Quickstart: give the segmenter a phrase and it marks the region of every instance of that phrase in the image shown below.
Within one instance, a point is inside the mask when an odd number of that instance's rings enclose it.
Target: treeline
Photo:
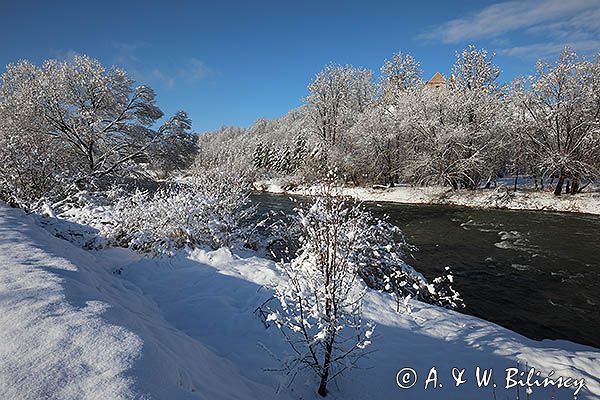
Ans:
[[[600,175],[600,55],[591,61],[566,48],[555,61],[538,61],[534,75],[505,84],[499,84],[500,69],[486,50],[470,46],[458,53],[447,83],[437,88],[424,82],[419,62],[408,54],[399,53],[384,62],[378,83],[369,69],[329,64],[311,82],[303,106],[276,120],[259,119],[250,129],[226,128],[200,136],[199,163],[205,165],[229,164],[241,170],[253,169],[266,176],[288,176],[290,180],[305,183],[320,179],[334,168],[346,181],[359,185],[408,183],[418,185],[445,185],[454,189],[489,187],[501,176],[533,176],[536,189],[552,189],[557,195],[565,192],[578,193]]]
[[[188,113],[181,111],[159,124],[164,119],[151,87],[135,85],[126,72],[118,68],[105,69],[98,61],[79,55],[71,61],[47,60],[41,67],[25,61],[7,66],[0,78],[0,200],[27,206],[39,206],[40,202],[58,201],[81,190],[103,190],[118,182],[156,180],[196,165],[195,171],[226,167],[232,174],[249,179],[257,176],[284,176],[292,183],[308,183],[325,178],[332,169],[346,181],[357,185],[384,184],[445,185],[454,189],[492,186],[499,176],[532,175],[537,189],[552,189],[556,193],[578,193],[600,176],[600,55],[591,61],[566,48],[555,61],[537,61],[535,74],[503,85],[499,83],[500,70],[487,50],[471,46],[459,52],[446,84],[438,88],[424,82],[419,62],[410,55],[399,53],[384,62],[377,82],[372,71],[362,68],[329,64],[310,83],[304,105],[275,120],[260,119],[248,129],[230,127],[199,135],[192,133]]]

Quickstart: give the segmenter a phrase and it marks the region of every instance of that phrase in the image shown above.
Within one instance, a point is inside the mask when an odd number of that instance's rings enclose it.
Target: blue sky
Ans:
[[[383,61],[397,51],[409,52],[421,61],[426,79],[438,71],[448,75],[456,52],[471,42],[495,52],[505,80],[531,72],[537,57],[554,57],[565,44],[585,53],[600,52],[600,0],[548,0],[495,2],[487,1],[303,1],[164,1],[18,1],[0,0],[0,62],[2,66],[23,58],[38,63],[47,58],[67,58],[78,52],[100,59],[105,66],[117,65],[126,69],[139,83],[148,84],[156,90],[159,104],[168,115],[182,108],[190,113],[195,131],[212,130],[224,125],[248,126],[260,117],[271,118],[276,117],[301,104],[307,85],[318,71],[328,62],[363,66],[378,71]]]

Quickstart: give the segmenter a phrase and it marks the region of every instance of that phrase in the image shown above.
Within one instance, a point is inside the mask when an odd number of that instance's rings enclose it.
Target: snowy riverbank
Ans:
[[[535,191],[519,190],[515,192],[506,186],[495,189],[464,190],[452,191],[445,187],[434,186],[426,187],[418,187],[402,185],[391,188],[379,188],[347,187],[343,188],[343,193],[361,201],[384,202],[415,204],[437,204],[484,208],[547,211],[584,213],[600,215],[600,192],[588,192],[575,195],[568,195],[556,196],[552,193],[547,191]],[[280,181],[274,179],[265,181],[259,181],[254,184],[255,190],[277,194],[302,195],[310,195],[319,189],[315,186],[300,186],[293,189],[285,189]]]
[[[290,351],[275,326],[266,327],[253,311],[272,295],[268,286],[280,277],[271,261],[248,254],[233,254],[227,249],[212,251],[197,250],[166,259],[147,259],[125,249],[112,249],[96,252],[85,251],[51,235],[37,224],[37,218],[0,204],[0,393],[6,398],[32,399],[49,396],[53,398],[111,398],[316,399],[314,380],[301,375],[289,386],[280,374],[266,369],[277,368]],[[390,296],[371,291],[364,300],[365,317],[377,324],[372,353],[361,365],[367,369],[353,371],[341,377],[328,399],[373,399],[401,397],[406,399],[493,398],[492,387],[477,388],[474,376],[476,367],[493,368],[497,398],[514,397],[518,389],[504,390],[504,371],[518,363],[534,367],[546,374],[553,370],[556,376],[585,378],[587,388],[579,392],[579,400],[600,397],[600,350],[563,341],[534,341],[482,320],[418,302],[412,302],[412,314],[397,314]],[[420,378],[412,389],[399,389],[395,376],[401,368],[413,368]],[[553,392],[569,399],[573,390],[534,388],[535,398],[549,399]],[[443,386],[424,390],[425,379],[433,365]],[[451,373],[453,367],[465,368],[466,383],[456,389]]]

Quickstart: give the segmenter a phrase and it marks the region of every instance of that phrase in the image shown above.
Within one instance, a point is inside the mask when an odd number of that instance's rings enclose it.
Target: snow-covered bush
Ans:
[[[400,228],[389,222],[388,217],[376,218],[353,200],[347,199],[340,198],[346,206],[360,211],[363,215],[360,221],[361,239],[365,244],[351,254],[351,262],[358,267],[359,276],[369,288],[390,293],[396,298],[398,312],[402,303],[413,299],[452,309],[465,307],[459,293],[453,288],[453,277],[448,266],[444,275],[434,278],[430,281],[405,262],[407,252],[419,250],[407,242]],[[302,220],[299,215],[287,215],[280,213],[274,213],[266,218],[261,230],[269,254],[274,260],[287,262],[297,257],[302,246],[303,228]],[[341,196],[344,190],[340,188],[337,194]]]
[[[81,191],[64,197],[56,202],[49,202],[50,197],[45,197],[37,201],[34,209],[36,213],[33,217],[37,223],[53,235],[67,241],[76,246],[85,249],[97,249],[105,247],[107,243],[106,238],[99,232],[106,226],[112,224],[113,218],[113,204],[117,198],[127,192],[122,188],[116,187],[110,190],[98,192]]]
[[[114,233],[120,230],[115,219],[115,204],[121,204],[131,197],[131,188],[124,186],[115,186],[105,191],[81,191],[71,194],[56,202],[40,201],[36,210],[38,222],[48,231],[55,236],[68,241],[76,246],[86,249],[99,249],[111,244],[121,245],[114,238]],[[107,235],[111,238],[110,244]]]
[[[432,281],[434,291],[429,293],[428,297],[437,304],[446,308],[455,309],[464,308],[465,305],[458,291],[453,287],[454,277],[449,266],[445,266],[445,274],[435,278]]]
[[[361,277],[370,288],[391,293],[396,300],[396,310],[400,312],[400,305],[414,299],[452,309],[465,307],[459,293],[452,287],[453,277],[447,266],[445,275],[435,278],[430,282],[422,275],[404,261],[406,249],[415,250],[407,243],[401,230],[396,226],[390,223],[385,219],[376,219],[369,216],[367,225],[363,227],[365,234],[365,245],[359,251],[354,254],[354,261],[359,267],[359,273]]]
[[[132,195],[118,199],[114,205],[113,216],[113,223],[104,227],[103,232],[112,244],[129,247],[138,251],[155,255],[172,254],[175,250],[191,246],[208,246],[215,249],[224,246],[235,246],[250,245],[249,237],[252,232],[251,224],[244,224],[253,214],[254,208],[249,205],[249,192],[246,184],[241,178],[220,170],[213,170],[189,178],[186,182],[173,184],[169,187],[160,189],[153,193],[137,191]]]

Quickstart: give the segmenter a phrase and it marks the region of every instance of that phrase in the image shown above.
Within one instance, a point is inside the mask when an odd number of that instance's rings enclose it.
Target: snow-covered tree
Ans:
[[[16,160],[18,165],[27,165],[46,175],[45,181],[59,183],[65,192],[69,186],[80,187],[100,178],[128,173],[138,168],[140,163],[148,163],[152,148],[189,147],[179,141],[189,142],[189,135],[182,135],[189,123],[189,117],[181,113],[167,122],[166,126],[157,130],[152,127],[163,114],[155,102],[155,95],[152,89],[146,86],[135,86],[124,70],[117,68],[105,69],[98,61],[85,56],[75,56],[72,61],[47,60],[39,67],[27,61],[10,64],[0,78],[0,135],[3,141],[15,144],[0,149],[1,157]],[[41,143],[32,154],[19,151],[19,143],[36,142]],[[53,193],[47,184],[43,189],[39,188],[25,197],[33,198]],[[19,191],[24,192],[31,185],[23,184]],[[6,174],[1,181],[11,181],[11,177]],[[170,151],[164,155],[172,158],[175,154]],[[168,160],[176,165],[180,160]],[[13,179],[12,185],[21,185]],[[164,137],[168,143],[160,143]],[[155,153],[154,158],[161,156]]]
[[[269,168],[271,164],[270,151],[269,147],[261,142],[257,142],[255,146],[253,154],[253,161],[254,167],[259,168]]]
[[[352,125],[358,114],[364,112],[373,99],[375,92],[372,75],[372,71],[361,68],[332,64],[328,64],[315,78],[308,88],[310,93],[306,100],[313,129],[322,141],[330,145],[336,144],[340,138],[340,133]]]
[[[295,358],[286,366],[293,370],[308,368],[316,374],[319,380],[318,393],[322,396],[327,395],[327,384],[345,371],[355,366],[358,359],[364,354],[364,350],[370,343],[374,326],[363,321],[361,307],[365,290],[355,258],[363,249],[366,239],[364,229],[370,216],[358,206],[350,206],[341,198],[334,195],[329,185],[307,209],[298,209],[298,219],[301,229],[301,247],[297,258],[288,263],[281,263],[280,268],[285,280],[276,287],[276,294],[281,306],[281,311],[275,311],[268,317],[278,324],[295,354]]]
[[[307,141],[305,136],[302,134],[298,134],[294,140],[291,155],[290,165],[291,171],[295,172],[301,167],[305,160],[308,155]]]
[[[520,110],[515,130],[518,140],[527,144],[518,150],[528,153],[528,157],[544,174],[559,177],[553,193],[560,196],[566,179],[571,179],[570,193],[579,193],[581,180],[597,177],[600,173],[600,55],[593,62],[580,57],[576,52],[567,48],[561,54],[556,62],[538,61],[536,74],[526,79],[518,79],[513,83],[512,98]]]
[[[459,88],[465,90],[483,90],[487,92],[492,92],[498,89],[497,79],[500,74],[500,69],[493,61],[493,54],[488,53],[486,49],[479,49],[473,45],[469,46],[456,54],[456,61],[452,69],[453,75],[451,84],[455,85]]]
[[[420,63],[411,55],[407,53],[398,52],[392,56],[391,60],[385,60],[381,68],[381,79],[380,83],[383,93],[383,99],[386,104],[394,104],[396,101],[396,97],[400,95],[403,90],[413,87],[418,86],[422,84],[422,72]]]
[[[24,121],[18,117],[35,112],[38,116],[40,133],[50,136],[80,157],[85,172],[101,175],[109,172],[141,155],[158,135],[149,127],[163,115],[155,103],[155,93],[147,86],[133,87],[133,82],[122,69],[114,68],[107,70],[97,61],[85,56],[76,56],[72,62],[47,61],[39,68],[25,61],[9,65],[2,77],[1,95],[3,112],[11,114],[16,125],[28,125],[31,121]]]
[[[179,111],[169,119],[159,128],[160,140],[156,140],[149,149],[149,153],[148,157],[151,164],[156,171],[166,175],[174,171],[181,171],[190,167],[193,163],[197,154],[197,136],[191,132],[192,122],[186,111]]]
[[[350,136],[356,138],[352,143],[356,145],[355,153],[349,159],[353,166],[357,175],[361,176],[361,181],[365,181],[392,186],[399,182],[404,173],[406,158],[406,144],[410,139],[402,128],[402,124],[396,119],[397,113],[393,110],[388,109],[385,105],[379,105],[366,111],[350,130]]]
[[[464,188],[476,189],[483,180],[496,176],[503,169],[506,159],[506,139],[509,129],[507,122],[509,114],[501,93],[498,89],[495,82],[499,70],[485,50],[479,50],[471,46],[459,53],[454,67],[455,79],[443,90],[432,90],[425,86],[417,87],[411,90],[405,90],[394,109],[395,118],[402,124],[400,130],[405,133],[405,153],[407,158],[405,176],[410,180],[423,184],[435,183],[448,185],[455,189]]]
[[[209,170],[225,166],[230,170],[237,171],[246,171],[241,175],[247,175],[255,169],[254,162],[255,150],[257,146],[257,139],[248,135],[247,129],[235,127],[224,127],[214,132],[203,133],[198,135],[198,153],[193,170]]]
[[[494,175],[502,168],[502,154],[504,147],[504,137],[507,130],[504,126],[505,116],[505,109],[499,96],[478,91],[466,90],[451,87],[443,91],[432,90],[424,87],[407,92],[400,105],[402,129],[406,136],[406,168],[404,172],[407,179],[422,184],[436,183],[450,185],[453,189],[466,188],[476,188],[484,178]]]
[[[276,153],[273,167],[274,170],[285,174],[292,173],[292,152],[290,144],[285,143],[279,147]]]
[[[258,119],[254,125],[247,129],[227,127],[214,132],[199,135],[197,165],[210,166],[215,166],[233,162],[248,169],[254,170],[258,174],[268,176],[272,175],[293,174],[301,168],[309,155],[310,146],[314,146],[315,138],[307,134],[306,111],[305,106],[298,109],[293,110],[281,118],[273,120]]]
[[[38,200],[45,197],[54,198],[63,198],[68,192],[69,182],[68,177],[78,174],[78,161],[58,147],[54,146],[50,137],[41,134],[37,131],[28,129],[28,126],[15,126],[10,119],[2,115],[0,119],[0,178],[0,199],[16,205],[25,206],[36,208]],[[36,116],[31,114],[31,122],[35,124]]]

